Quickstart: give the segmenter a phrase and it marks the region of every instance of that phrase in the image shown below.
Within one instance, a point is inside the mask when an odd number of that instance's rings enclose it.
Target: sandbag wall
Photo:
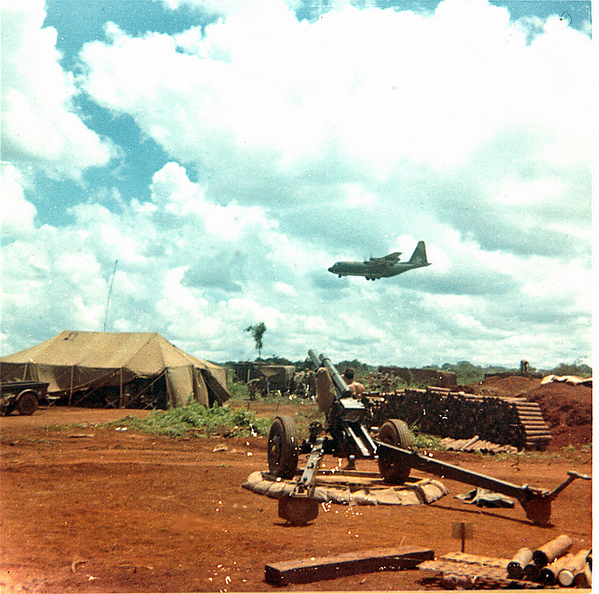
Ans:
[[[538,403],[530,402],[523,398],[510,398],[479,396],[438,388],[431,387],[424,389],[406,389],[387,394],[368,394],[367,405],[371,412],[373,425],[381,425],[386,419],[397,418],[404,420],[409,426],[416,425],[419,431],[423,433],[456,439],[469,439],[476,435],[485,440],[502,445],[512,445],[520,449],[543,449],[551,439],[549,429],[543,418]]]

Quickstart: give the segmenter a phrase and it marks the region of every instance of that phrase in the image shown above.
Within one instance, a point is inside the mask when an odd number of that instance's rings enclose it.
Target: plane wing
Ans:
[[[364,261],[365,264],[373,263],[374,264],[379,264],[392,265],[398,262],[401,252],[394,252],[386,256],[377,258],[372,256],[369,260]]]

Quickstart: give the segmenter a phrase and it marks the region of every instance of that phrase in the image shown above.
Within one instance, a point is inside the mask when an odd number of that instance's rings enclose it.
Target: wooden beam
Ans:
[[[294,583],[306,583],[364,573],[370,573],[380,571],[409,569],[414,568],[423,561],[434,559],[434,550],[411,546],[403,546],[398,548],[388,549],[382,549],[342,554],[330,557],[315,557],[265,565],[265,581],[271,585],[282,586]]]

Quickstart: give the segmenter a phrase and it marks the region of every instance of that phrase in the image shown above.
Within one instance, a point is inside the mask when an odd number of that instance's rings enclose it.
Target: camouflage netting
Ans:
[[[415,505],[435,502],[449,492],[440,481],[432,479],[424,479],[394,487],[369,480],[365,480],[348,485],[344,480],[344,475],[339,474],[333,479],[329,478],[318,480],[313,497],[316,501],[324,503],[330,502],[346,505]],[[274,479],[265,472],[255,471],[247,479],[242,487],[253,492],[273,498],[280,499],[291,494],[296,484],[290,480]]]

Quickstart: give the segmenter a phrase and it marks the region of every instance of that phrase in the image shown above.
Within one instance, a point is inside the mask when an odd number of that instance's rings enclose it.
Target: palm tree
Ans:
[[[258,350],[258,359],[262,358],[261,357],[261,351],[263,347],[263,337],[267,329],[263,321],[257,324],[248,326],[244,331],[246,332],[250,332],[255,342],[256,349]]]

